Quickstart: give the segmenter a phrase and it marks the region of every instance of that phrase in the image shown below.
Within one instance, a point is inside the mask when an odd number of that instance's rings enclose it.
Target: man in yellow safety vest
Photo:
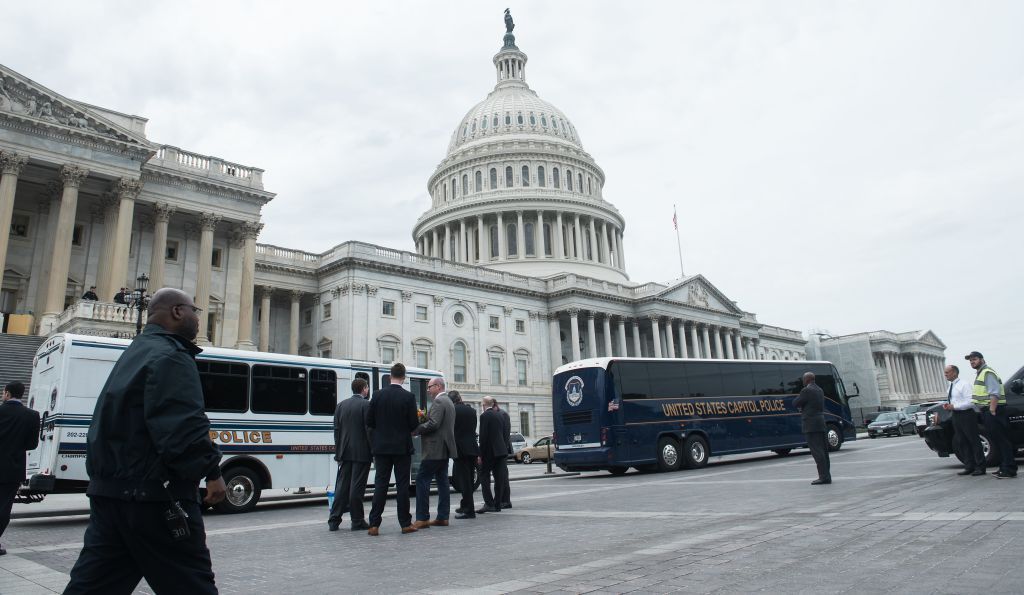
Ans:
[[[1015,459],[1015,449],[1010,437],[1009,421],[1003,384],[995,371],[988,367],[982,354],[976,350],[964,357],[977,372],[972,391],[972,400],[980,409],[984,426],[988,435],[990,446],[998,454],[1000,462],[999,469],[993,475],[1000,479],[1017,477],[1017,465]]]

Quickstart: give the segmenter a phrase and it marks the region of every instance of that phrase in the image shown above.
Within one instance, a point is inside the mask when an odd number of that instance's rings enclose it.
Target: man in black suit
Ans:
[[[504,433],[504,423],[496,401],[493,397],[486,396],[481,400],[484,411],[480,417],[480,437],[482,490],[484,501],[484,506],[476,511],[477,515],[488,512],[499,512],[504,498],[505,483],[508,475],[507,462],[509,447],[505,442]],[[490,480],[492,474],[494,481],[494,494],[492,495]]]
[[[453,470],[456,486],[461,495],[460,506],[457,510],[456,519],[462,519],[475,518],[473,470],[480,451],[476,438],[477,418],[473,407],[464,403],[459,391],[453,390],[448,393],[455,406],[455,426],[454,430],[458,456],[455,461]]]
[[[497,409],[502,417],[502,428],[503,436],[509,455],[514,454],[511,441],[511,425],[510,416],[508,412],[500,407],[500,403],[496,402]],[[506,471],[504,483],[503,498],[500,505],[503,509],[512,507],[510,500],[510,484],[509,475]]]
[[[804,387],[794,401],[794,405],[801,411],[802,419],[802,430],[806,437],[809,448],[817,466],[818,479],[812,481],[812,485],[822,485],[831,483],[830,464],[825,435],[827,430],[824,415],[824,395],[822,389],[815,384],[815,375],[811,372],[806,372],[803,376]]]
[[[338,403],[334,417],[335,459],[339,465],[335,486],[335,497],[330,511],[328,523],[330,532],[338,530],[343,514],[349,512],[351,520],[351,530],[367,530],[369,526],[364,519],[363,501],[371,460],[371,446],[366,426],[369,407],[367,382],[361,378],[355,378],[351,384],[352,396]]]
[[[6,385],[3,394],[3,404],[0,408],[0,538],[9,524],[11,510],[19,488],[26,476],[26,451],[35,449],[38,444],[40,428],[40,418],[37,412],[24,406],[21,400],[24,393],[24,386],[21,382],[15,381]],[[5,555],[6,551],[0,543],[0,555]]]
[[[386,502],[388,485],[393,471],[395,478],[397,514],[402,533],[416,532],[412,522],[409,505],[409,494],[411,463],[411,456],[414,452],[412,436],[418,425],[418,413],[415,396],[401,386],[405,379],[406,372],[404,364],[397,363],[392,366],[390,373],[391,384],[381,390],[371,399],[367,419],[367,426],[371,431],[371,442],[375,468],[374,492],[369,520],[368,535],[377,536]]]

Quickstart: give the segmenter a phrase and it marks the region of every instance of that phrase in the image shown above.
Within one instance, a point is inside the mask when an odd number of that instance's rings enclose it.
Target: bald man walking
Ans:
[[[815,375],[811,372],[806,372],[802,378],[804,386],[800,393],[794,400],[794,404],[801,412],[802,430],[806,437],[808,445],[817,467],[818,479],[811,481],[812,485],[825,485],[831,483],[830,462],[825,435],[827,429],[824,417],[824,395],[822,390],[815,382]]]

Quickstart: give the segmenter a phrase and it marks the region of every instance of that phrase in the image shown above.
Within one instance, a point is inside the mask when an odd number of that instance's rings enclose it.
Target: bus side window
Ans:
[[[649,396],[653,398],[677,398],[684,397],[688,391],[688,382],[684,370],[684,366],[680,366],[678,362],[647,362],[646,367],[650,384],[649,391]]]
[[[307,410],[307,372],[305,368],[285,366],[256,365],[252,366],[252,381],[251,408],[254,413],[289,414],[305,414]]]
[[[755,386],[755,394],[760,395],[781,395],[786,393],[783,375],[777,364],[759,362],[752,364],[752,369]]]
[[[694,397],[717,397],[722,396],[722,385],[720,364],[709,362],[687,362],[686,370],[689,383],[689,396]]]
[[[320,369],[310,369],[309,410],[312,415],[333,415],[337,404],[338,389],[336,372],[332,370]]]
[[[619,386],[619,392],[622,399],[643,399],[651,397],[651,385],[646,362],[621,361],[612,363],[612,373],[617,379]]]
[[[836,383],[831,366],[814,365],[809,368],[815,375],[815,382],[823,391],[825,398],[841,403],[839,395],[837,390]]]
[[[720,365],[722,388],[722,396],[750,396],[755,394],[754,389],[753,378],[750,369],[750,364],[745,362],[725,362]]]
[[[410,378],[410,388],[415,397],[418,409],[428,410],[431,404],[431,403],[426,390],[427,379],[417,378]]]
[[[247,364],[226,363],[203,360],[197,360],[204,400],[204,404],[207,411],[244,413],[248,408],[249,370]]]

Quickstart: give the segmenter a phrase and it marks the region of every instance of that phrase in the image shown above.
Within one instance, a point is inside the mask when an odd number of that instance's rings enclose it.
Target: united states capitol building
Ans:
[[[146,137],[146,118],[74,101],[0,64],[0,228],[12,230],[0,244],[4,328],[42,335],[62,331],[131,337],[136,315],[130,306],[111,302],[116,291],[145,273],[152,288],[171,285],[194,295],[202,315],[200,343],[244,349],[408,364],[439,369],[470,403],[493,394],[511,411],[514,428],[534,437],[551,432],[550,378],[555,366],[587,356],[618,356],[804,359],[806,342],[801,332],[763,324],[698,273],[668,284],[631,281],[624,247],[625,219],[603,192],[605,174],[582,144],[579,131],[562,111],[539,97],[527,83],[527,57],[509,30],[493,60],[496,80],[492,90],[456,124],[446,154],[426,181],[431,203],[411,228],[411,251],[348,240],[320,254],[258,243],[262,207],[277,197],[264,188],[261,169],[155,142]],[[100,299],[94,302],[78,299],[93,284]]]

